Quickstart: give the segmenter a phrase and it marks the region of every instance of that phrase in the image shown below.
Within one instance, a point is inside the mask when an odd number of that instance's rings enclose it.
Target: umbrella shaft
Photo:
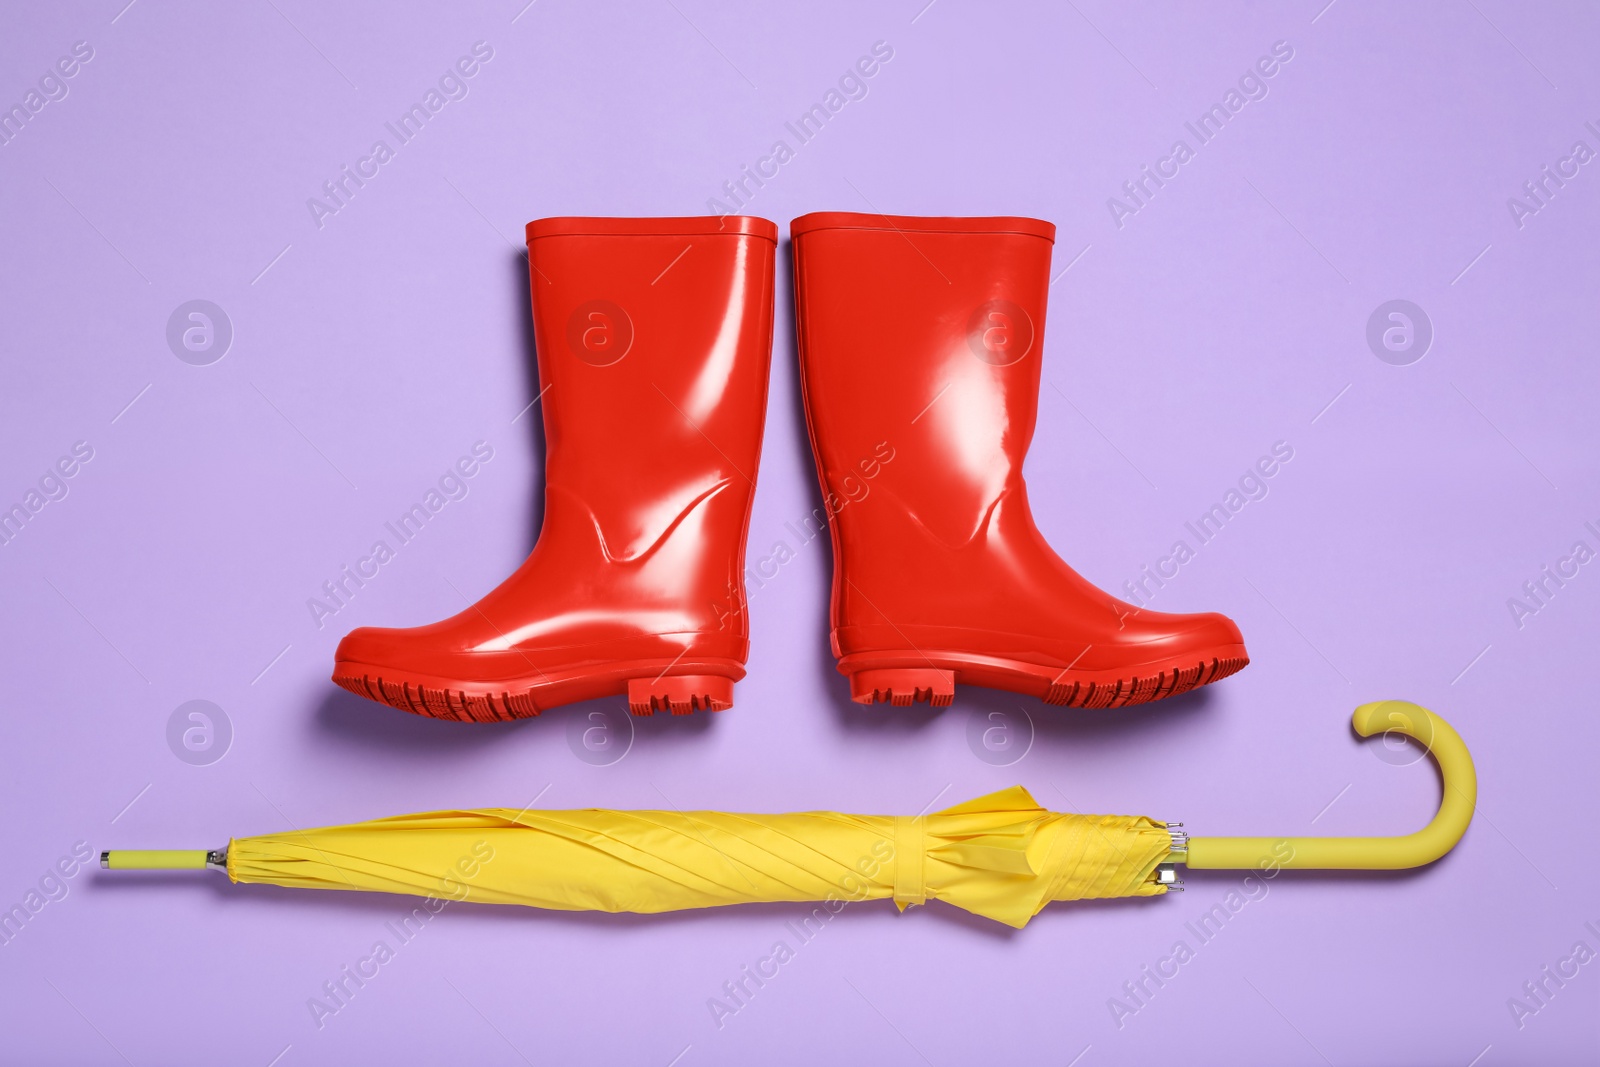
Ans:
[[[106,850],[101,852],[101,868],[115,870],[167,870],[210,869],[226,871],[227,849],[215,850]]]

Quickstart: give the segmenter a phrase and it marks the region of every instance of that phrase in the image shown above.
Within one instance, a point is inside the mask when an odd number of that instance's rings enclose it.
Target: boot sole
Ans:
[[[734,682],[745,675],[743,666],[732,660],[699,659],[674,661],[637,661],[491,683],[417,675],[382,667],[341,660],[336,663],[332,681],[352,693],[412,714],[458,722],[495,722],[534,717],[551,708],[598,697],[626,695],[631,713],[642,717],[666,710],[676,715],[725,710],[732,706]]]
[[[1209,651],[1193,659],[1139,666],[1122,671],[1077,671],[990,656],[936,651],[855,654],[840,659],[839,670],[849,676],[852,700],[861,704],[885,703],[904,707],[919,702],[941,707],[952,704],[957,683],[1032,695],[1051,705],[1078,708],[1117,708],[1140,704],[1183,693],[1236,673],[1250,662],[1242,644]]]

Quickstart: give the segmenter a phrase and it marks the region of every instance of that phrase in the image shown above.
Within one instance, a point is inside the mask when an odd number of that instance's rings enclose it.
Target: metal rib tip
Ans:
[[[1155,879],[1156,883],[1167,888],[1169,892],[1183,892],[1183,883],[1177,876],[1176,865],[1171,863],[1160,863],[1155,870]]]

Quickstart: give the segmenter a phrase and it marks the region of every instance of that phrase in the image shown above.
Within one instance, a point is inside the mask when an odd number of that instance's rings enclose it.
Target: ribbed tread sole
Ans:
[[[697,694],[684,698],[673,699],[667,696],[651,696],[647,700],[637,701],[630,700],[629,707],[633,715],[648,716],[658,711],[669,711],[675,715],[686,715],[698,711],[721,711],[731,707],[731,703],[717,699],[708,694]]]
[[[468,694],[457,689],[432,687],[366,675],[336,675],[332,679],[341,687],[359,696],[420,716],[460,722],[497,722],[538,716],[542,711],[529,691],[517,692],[505,691],[495,694]]]
[[[1213,659],[1198,662],[1192,667],[1160,672],[1153,676],[1135,676],[1110,683],[1054,681],[1042,698],[1046,704],[1087,709],[1126,707],[1180,694],[1229,676],[1244,667],[1249,661],[1243,657]]]
[[[953,701],[953,692],[940,692],[932,687],[923,687],[911,686],[897,687],[890,685],[882,688],[874,688],[869,700],[856,699],[862,703],[886,703],[897,706],[907,706],[917,703],[927,703],[933,706],[949,706]]]
[[[534,689],[506,690],[496,693],[467,693],[457,688],[429,686],[367,674],[334,674],[333,681],[354,694],[412,714],[449,721],[486,723],[509,721],[537,716],[547,709],[537,702]],[[628,707],[633,714],[646,717],[660,710],[683,716],[698,711],[720,711],[732,707],[732,680],[717,675],[696,675],[627,680]]]
[[[1177,695],[1227,677],[1248,665],[1247,656],[1205,658],[1188,667],[1168,669],[1145,675],[1135,675],[1111,681],[1067,680],[1057,676],[1040,692],[1041,673],[1038,669],[1018,670],[1005,676],[1016,685],[994,684],[995,668],[984,672],[991,677],[982,683],[967,683],[1038,694],[1045,703],[1056,706],[1091,709],[1127,707]],[[863,704],[886,703],[902,707],[921,702],[940,707],[952,704],[956,670],[932,668],[874,668],[854,672],[850,675],[852,699]]]
[[[730,679],[717,675],[667,675],[649,679],[630,679],[627,688],[629,707],[633,714],[646,717],[657,711],[669,711],[675,715],[686,715],[698,710],[711,711],[725,710],[732,706],[733,684]]]
[[[950,705],[953,700],[955,684],[955,671],[933,668],[904,668],[900,669],[871,669],[858,672],[851,676],[852,699],[859,703],[887,703],[897,706],[908,706],[918,702],[940,707]]]

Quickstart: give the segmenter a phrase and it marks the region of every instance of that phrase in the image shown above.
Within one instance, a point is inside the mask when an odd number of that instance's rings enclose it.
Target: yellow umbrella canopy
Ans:
[[[1072,815],[1047,811],[1019,786],[922,817],[864,816],[824,811],[773,815],[709,812],[581,810],[562,811],[464,810],[401,816],[351,825],[233,840],[227,850],[226,869],[231,880],[316,888],[377,890],[483,903],[522,904],[546,909],[650,913],[751,902],[842,901],[891,898],[901,907],[936,899],[1019,928],[1050,901],[1160,893],[1155,868],[1170,855],[1172,839],[1166,826],[1143,817]]]
[[[891,899],[901,908],[935,899],[1020,929],[1050,901],[1157,895],[1176,887],[1175,866],[1222,868],[1279,867],[1392,868],[1422,865],[1446,853],[1464,833],[1475,803],[1476,780],[1468,750],[1447,723],[1416,705],[1393,701],[1358,708],[1354,723],[1360,734],[1396,733],[1422,740],[1436,756],[1446,783],[1441,811],[1424,831],[1398,838],[1189,838],[1178,827],[1141,816],[1084,815],[1046,811],[1019,785],[924,816],[868,816],[826,811],[770,815],[712,812],[581,810],[560,811],[456,810],[392,817],[356,824],[237,839],[218,852],[106,852],[101,864],[112,869],[203,867],[223,869],[234,882],[410,894],[442,900],[525,905],[547,909],[650,913],[752,902],[822,901],[833,910],[852,900]]]

